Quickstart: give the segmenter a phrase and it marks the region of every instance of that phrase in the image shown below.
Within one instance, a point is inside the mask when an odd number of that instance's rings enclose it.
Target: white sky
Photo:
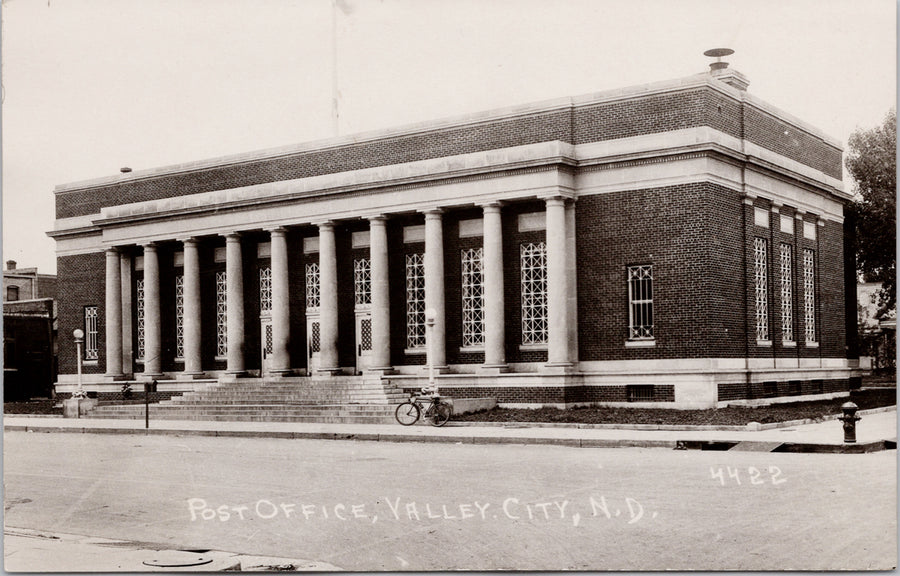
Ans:
[[[112,175],[125,165],[137,170],[323,138],[332,136],[332,5],[337,2],[337,67],[340,102],[339,132],[345,134],[563,96],[568,96],[690,75],[707,70],[706,48],[726,46],[737,52],[726,60],[750,79],[749,91],[845,142],[854,128],[876,126],[896,100],[896,0],[103,0],[2,0],[2,190],[3,260],[15,259],[20,267],[38,266],[41,273],[56,273],[54,243],[44,233],[53,228],[55,185]]]

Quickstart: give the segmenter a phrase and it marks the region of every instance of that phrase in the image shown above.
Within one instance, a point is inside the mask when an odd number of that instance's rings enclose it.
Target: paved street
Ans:
[[[236,553],[310,559],[350,570],[515,569],[559,570],[738,569],[890,569],[896,565],[896,451],[852,455],[677,451],[661,449],[599,449],[550,446],[436,444],[234,438],[7,432],[4,437],[5,524],[9,527],[156,543],[170,548],[227,550]]]

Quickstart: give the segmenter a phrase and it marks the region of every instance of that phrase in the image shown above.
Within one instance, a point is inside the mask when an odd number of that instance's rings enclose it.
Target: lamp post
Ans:
[[[426,339],[429,386],[433,394],[437,394],[437,390],[435,384],[433,347],[433,331],[435,323],[436,313],[434,309],[429,308],[425,310]]]
[[[86,395],[83,388],[82,373],[82,363],[81,346],[84,341],[84,332],[80,329],[74,329],[73,334],[76,346],[77,364],[77,380],[78,386],[76,390],[72,395],[72,399],[74,400],[75,416],[76,418],[80,418],[81,408],[81,402],[85,397]]]

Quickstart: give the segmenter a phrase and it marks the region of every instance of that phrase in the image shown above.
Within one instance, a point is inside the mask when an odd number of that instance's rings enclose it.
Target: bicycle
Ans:
[[[420,416],[430,420],[432,425],[438,427],[443,426],[450,418],[452,414],[452,405],[437,395],[432,395],[428,396],[428,403],[423,406],[422,395],[411,393],[409,399],[397,406],[395,413],[395,417],[398,423],[405,426],[409,426],[414,424],[419,420]]]

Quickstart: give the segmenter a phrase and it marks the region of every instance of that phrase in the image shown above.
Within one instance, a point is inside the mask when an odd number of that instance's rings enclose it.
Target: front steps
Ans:
[[[209,384],[204,390],[186,393],[149,406],[149,418],[157,420],[190,420],[278,422],[363,423],[393,423],[395,406],[407,398],[402,390],[377,376],[336,376],[320,378],[241,379]],[[143,419],[145,407],[140,404],[99,406],[88,417],[118,419]]]

